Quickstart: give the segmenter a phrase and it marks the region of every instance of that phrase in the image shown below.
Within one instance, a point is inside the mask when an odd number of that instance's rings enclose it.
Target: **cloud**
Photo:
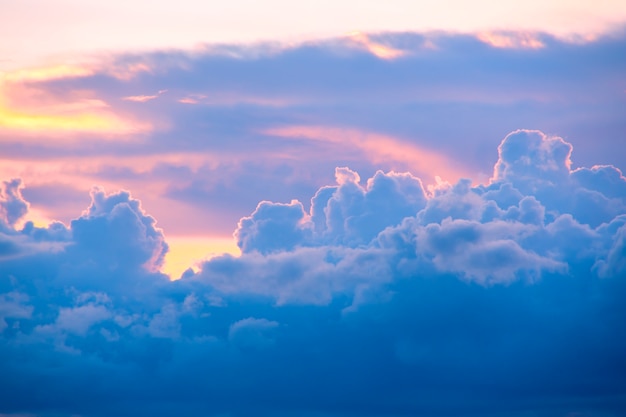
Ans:
[[[144,213],[138,200],[132,198],[129,193],[123,191],[107,195],[102,188],[94,188],[91,193],[91,204],[80,217],[72,220],[69,227],[59,222],[52,222],[45,227],[35,226],[30,220],[18,228],[15,224],[0,231],[0,237],[3,259],[3,270],[1,276],[9,287],[39,285],[49,286],[59,292],[63,288],[77,288],[83,291],[103,291],[116,296],[140,290],[146,285],[157,285],[165,279],[158,271],[162,264],[168,248],[162,231],[156,227],[154,218]],[[15,278],[23,275],[32,277],[32,282]],[[21,208],[27,209],[27,204],[22,200]],[[12,181],[16,188],[20,181]],[[13,194],[15,198],[22,199],[18,194]]]
[[[421,248],[423,254],[430,259],[438,270],[454,273],[483,284],[512,282],[517,279],[526,279],[532,281],[541,277],[542,271],[556,271],[565,272],[567,268],[566,264],[537,254],[523,248],[514,239],[520,234],[528,231],[522,229],[521,225],[496,222],[491,222],[486,226],[476,222],[446,218],[441,224],[430,224],[417,232],[417,243]]]
[[[289,204],[261,202],[251,216],[241,219],[235,234],[238,245],[244,253],[256,250],[262,253],[269,253],[275,251],[293,250],[295,245],[304,242],[304,236],[307,230],[299,225],[305,221],[305,213],[301,203],[295,201]]]
[[[617,229],[614,234],[612,240],[606,259],[600,259],[594,266],[598,268],[598,273],[602,276],[623,276],[626,272],[626,263],[625,259],[626,249],[626,216],[622,215],[610,223],[606,229]]]
[[[251,317],[237,321],[229,327],[228,336],[230,342],[243,349],[251,349],[267,347],[271,346],[274,342],[270,335],[271,331],[279,325],[279,323],[265,319],[259,319]]]
[[[508,33],[500,32],[484,32],[477,35],[478,39],[496,48],[514,48],[535,49],[539,49],[546,46],[536,34],[519,32]]]
[[[357,44],[361,46],[375,56],[381,59],[396,59],[401,57],[405,54],[403,51],[392,47],[387,46],[381,43],[373,41],[369,38],[367,34],[358,32],[354,32],[349,35],[349,39],[353,41]]]
[[[73,250],[85,257],[114,270],[118,268],[145,266],[148,270],[158,270],[162,265],[167,248],[162,231],[155,227],[156,220],[150,216],[144,214],[140,206],[140,201],[130,198],[130,193],[124,192],[108,195],[100,188],[94,188],[91,193],[92,203],[86,212],[80,217],[71,222],[71,227],[74,243]]]
[[[536,182],[542,180],[549,182],[561,182],[570,173],[572,146],[560,138],[549,138],[537,131],[528,131],[522,130],[511,134],[498,146],[499,159],[494,169],[494,180],[508,180],[518,186],[525,186],[527,182]],[[529,185],[533,187],[534,183]]]
[[[623,40],[584,46],[566,45],[546,36],[543,49],[494,49],[472,36],[441,36],[436,49],[423,48],[423,36],[388,36],[388,46],[407,52],[401,59],[386,60],[333,43],[303,45],[270,53],[209,54],[174,59],[174,53],[150,56],[148,68],[162,68],[160,59],[186,63],[162,71],[139,69],[125,78],[107,72],[54,77],[58,90],[92,87],[108,101],[155,118],[171,114],[174,130],[157,132],[143,143],[78,143],[75,148],[58,150],[60,168],[75,154],[82,158],[83,167],[63,168],[66,178],[81,177],[81,186],[102,177],[109,190],[114,180],[137,185],[136,194],[92,188],[89,208],[66,224],[54,222],[44,227],[19,220],[28,215],[28,204],[20,194],[21,180],[5,182],[1,193],[0,268],[0,413],[48,415],[172,415],[455,415],[621,415],[626,408],[623,357],[626,346],[623,328],[626,265],[626,180],[616,165],[576,168],[578,144],[537,131],[519,130],[506,135],[498,148],[476,149],[477,161],[489,159],[494,170],[479,166],[485,181],[443,177],[430,184],[390,165],[405,162],[411,172],[433,167],[419,163],[455,147],[459,166],[474,157],[465,145],[478,131],[487,136],[506,125],[524,126],[541,112],[558,118],[557,108],[571,115],[589,110],[584,86],[573,92],[567,89],[590,77],[611,85],[616,76],[601,64],[611,55],[618,73],[622,63],[614,52]],[[176,212],[172,219],[199,229],[212,209],[229,210],[241,256],[222,255],[207,260],[172,283],[159,271],[168,248],[165,234],[146,210],[164,201],[193,202],[202,213]],[[221,89],[272,99],[305,97],[279,110],[260,103],[182,106],[178,99]],[[520,88],[465,114],[468,87],[475,85],[486,96],[509,84]],[[133,82],[138,91],[156,91],[166,84],[169,93],[143,107],[119,99]],[[46,152],[0,140],[2,149],[39,161]],[[39,180],[38,203],[43,206],[64,184]],[[392,125],[411,113],[416,125],[429,121],[432,130],[416,130]],[[545,71],[560,61],[585,63],[569,67],[571,79]],[[399,149],[365,161],[351,156],[360,150],[372,156],[391,144]],[[450,95],[438,105],[427,101],[452,80]],[[520,102],[533,95],[548,97],[546,106],[533,98],[527,114]],[[436,159],[448,173],[455,158]],[[565,98],[573,107],[552,103],[552,97]],[[83,161],[96,161],[111,168],[95,169]],[[605,91],[603,110],[609,108],[613,96]],[[504,64],[497,77],[486,69]],[[512,55],[529,65],[509,64]],[[284,140],[303,132],[305,140]],[[328,144],[346,154],[326,152]],[[443,138],[422,143],[420,137]],[[530,78],[518,66],[537,74]],[[446,139],[453,130],[459,138]]]
[[[624,190],[625,180],[620,170],[613,167],[595,167],[591,169],[583,168],[572,171],[570,158],[573,146],[560,138],[550,138],[537,131],[518,131],[510,134],[499,147],[499,160],[494,169],[494,181],[509,182],[523,193],[536,195],[548,209],[557,212],[571,213],[577,220],[595,227],[613,218],[624,211]]]
[[[619,222],[626,210],[626,194],[622,193],[626,180],[616,168],[601,167],[602,172],[583,184],[576,177],[590,178],[588,171],[572,170],[569,161],[573,147],[561,138],[548,136],[536,131],[517,131],[505,136],[499,148],[499,156],[490,185],[472,186],[470,180],[461,180],[456,184],[441,183],[427,193],[418,179],[407,174],[377,172],[363,188],[358,174],[346,168],[336,168],[336,186],[322,187],[311,200],[311,210],[307,213],[300,202],[293,201],[289,204],[262,202],[251,216],[242,219],[235,234],[243,253],[241,258],[223,257],[206,262],[198,277],[225,294],[242,291],[272,298],[280,303],[332,302],[334,290],[357,299],[365,287],[380,288],[392,280],[398,265],[403,265],[401,273],[410,275],[422,270],[432,273],[450,273],[462,279],[488,286],[510,284],[517,281],[533,283],[545,276],[575,274],[580,267],[617,277],[624,268],[620,261],[623,247],[619,227],[610,225]],[[362,274],[361,265],[369,264],[377,274]],[[328,276],[346,276],[341,284],[329,282]],[[324,283],[322,292],[316,291],[310,282]],[[592,193],[598,198],[582,200],[577,196]]]
[[[51,325],[47,325],[41,326],[35,329],[36,332],[49,333],[56,333],[61,332],[83,336],[86,334],[90,327],[111,317],[110,313],[105,306],[90,304],[80,306],[71,308],[61,308],[56,321]]]
[[[122,100],[134,102],[143,103],[153,100],[157,98],[162,94],[168,91],[166,90],[159,90],[156,94],[152,95],[140,95],[126,96],[122,98]]]
[[[22,198],[21,191],[23,187],[20,179],[15,179],[8,181],[3,181],[0,188],[0,226],[11,227],[25,215],[28,210],[28,203]]]
[[[361,131],[354,129],[346,129],[318,126],[285,126],[266,130],[264,134],[295,140],[309,139],[313,141],[328,142],[337,148],[353,152],[358,151],[362,152],[364,157],[376,164],[386,162],[403,168],[410,167],[429,177],[440,176],[455,180],[463,176],[462,169],[455,167],[455,163],[445,156],[436,152],[413,145],[407,141],[371,132]]]
[[[123,97],[123,100],[136,102],[140,102],[141,103],[150,101],[157,98],[159,96],[157,95],[139,95],[137,96],[131,96]]]
[[[6,319],[14,319],[12,320],[28,318],[32,317],[33,310],[32,306],[28,305],[28,296],[25,294],[17,292],[11,292],[0,295],[0,332],[3,332],[9,325]],[[19,323],[19,321],[15,321],[14,323]]]
[[[338,244],[353,247],[369,243],[375,236],[388,226],[398,224],[403,218],[413,215],[426,205],[426,195],[420,180],[407,173],[403,174],[392,172],[386,174],[379,171],[368,181],[365,187],[361,186],[359,174],[344,167],[335,169],[337,186],[321,188],[311,200],[311,213],[306,213],[301,203],[294,200],[289,204],[262,202],[251,216],[242,218],[235,233],[238,244],[244,253],[255,251],[262,253],[291,250],[299,246],[317,246],[321,244]]]

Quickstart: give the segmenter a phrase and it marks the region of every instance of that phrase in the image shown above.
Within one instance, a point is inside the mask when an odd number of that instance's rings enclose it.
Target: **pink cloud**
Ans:
[[[545,44],[534,34],[527,32],[513,32],[509,33],[501,32],[481,32],[476,35],[479,40],[489,45],[497,48],[520,49],[540,49],[545,47]]]
[[[126,101],[141,102],[141,103],[145,102],[150,101],[158,97],[158,95],[139,95],[135,96],[128,96],[121,98]]]
[[[405,55],[406,53],[399,49],[377,42],[371,40],[367,34],[360,32],[354,32],[349,34],[349,38],[357,47],[364,48],[373,55],[381,59],[390,60],[396,59]]]
[[[356,150],[362,153],[371,162],[375,164],[389,164],[400,170],[408,170],[430,180],[434,180],[437,176],[453,182],[469,174],[459,167],[459,163],[442,154],[392,136],[350,128],[341,128],[325,126],[292,125],[267,129],[263,133],[270,135],[291,139],[304,139],[329,143],[348,152]]]
[[[160,90],[157,94],[151,95],[136,95],[123,97],[122,100],[129,101],[138,102],[142,103],[147,102],[153,100],[157,98],[164,93],[168,91],[166,90]]]

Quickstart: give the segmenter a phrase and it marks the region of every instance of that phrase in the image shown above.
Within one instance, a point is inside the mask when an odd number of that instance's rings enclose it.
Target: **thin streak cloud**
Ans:
[[[285,126],[268,129],[262,133],[294,140],[303,139],[330,143],[343,152],[348,154],[359,150],[365,158],[376,164],[386,163],[399,170],[410,170],[425,176],[432,182],[437,177],[453,182],[463,177],[471,177],[470,173],[467,169],[463,171],[460,163],[449,158],[445,155],[418,146],[405,140],[386,135],[354,129],[322,126]],[[353,155],[346,158],[359,158],[360,156]]]

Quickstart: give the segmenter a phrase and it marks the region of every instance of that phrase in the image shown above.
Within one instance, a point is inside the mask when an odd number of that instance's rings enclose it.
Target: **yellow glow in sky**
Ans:
[[[118,115],[103,101],[97,98],[84,96],[84,92],[70,99],[58,97],[46,90],[45,86],[39,86],[38,82],[43,82],[68,77],[73,78],[91,75],[93,70],[77,66],[53,66],[7,72],[0,75],[0,130],[8,130],[18,132],[43,132],[50,134],[57,132],[83,133],[88,132],[107,134],[123,134],[149,130],[150,126],[145,123],[140,123],[126,119]]]
[[[85,67],[66,65],[57,65],[55,66],[34,68],[30,69],[23,69],[2,74],[0,74],[2,79],[3,79],[7,82],[43,81],[58,79],[69,77],[80,77],[92,75],[93,71]]]
[[[172,280],[179,279],[184,271],[202,261],[226,253],[237,256],[240,256],[240,250],[232,237],[166,237],[166,241],[169,246],[169,250],[166,256],[162,272],[169,275]]]
[[[43,131],[47,132],[59,130],[65,131],[82,132],[122,133],[132,131],[132,127],[125,123],[113,117],[93,114],[77,114],[69,116],[55,115],[31,114],[16,112],[0,106],[0,128],[24,131]]]

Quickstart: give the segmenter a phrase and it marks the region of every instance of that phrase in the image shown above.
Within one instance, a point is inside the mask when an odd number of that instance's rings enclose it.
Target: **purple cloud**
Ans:
[[[28,205],[21,195],[21,191],[23,187],[20,179],[15,179],[8,181],[3,181],[0,190],[0,224],[4,227],[10,227],[12,226],[25,215],[28,210]]]
[[[131,189],[173,235],[217,233],[225,237],[262,199],[287,203],[295,197],[307,205],[310,194],[330,181],[334,167],[348,166],[368,179],[378,170],[413,173],[429,185],[437,174],[454,183],[457,179],[434,173],[427,160],[447,174],[451,172],[485,183],[493,172],[484,169],[494,160],[497,141],[513,127],[535,127],[545,132],[558,132],[578,149],[571,168],[607,163],[623,171],[624,151],[614,145],[623,133],[624,88],[621,75],[626,69],[622,54],[625,39],[618,33],[586,42],[573,43],[542,34],[501,34],[501,40],[538,40],[544,47],[536,49],[492,47],[477,35],[392,33],[367,36],[373,42],[404,53],[394,60],[380,59],[349,39],[333,39],[281,47],[275,44],[237,45],[209,45],[199,52],[167,51],[107,56],[104,61],[48,78],[9,77],[11,101],[44,112],[32,97],[41,96],[61,113],[71,112],[73,122],[89,115],[112,117],[138,129],[119,132],[93,131],[63,132],[64,145],[59,145],[58,132],[0,131],[0,150],[4,156],[2,177],[22,177],[28,187],[24,191],[33,204],[47,206],[51,218],[69,219],[70,213],[83,208],[79,198],[69,202],[66,197],[93,184],[104,184],[110,189]],[[208,213],[202,223],[181,222],[161,208],[175,203],[188,219],[202,212]],[[345,140],[298,134],[303,126],[314,132],[344,132]],[[145,102],[127,101],[124,96],[152,96],[166,90],[155,99]],[[41,193],[52,180],[60,187],[58,196]],[[255,181],[254,191],[240,193],[239,186]],[[577,198],[585,200],[601,198],[594,193],[581,193]],[[615,213],[611,207],[603,218],[585,220],[597,224]],[[195,104],[179,102],[192,97]]]

